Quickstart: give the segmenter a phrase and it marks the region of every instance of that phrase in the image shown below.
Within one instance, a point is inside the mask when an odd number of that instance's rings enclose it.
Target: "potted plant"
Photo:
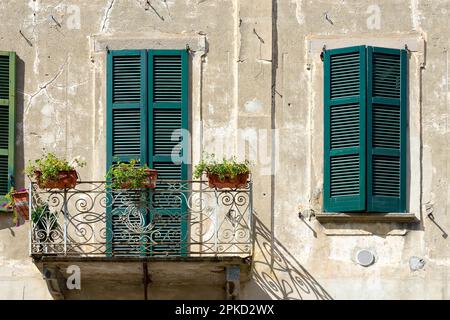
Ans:
[[[229,159],[223,158],[222,161],[217,161],[214,157],[214,153],[210,156],[206,156],[206,160],[202,159],[199,164],[195,167],[193,177],[199,179],[205,173],[206,173],[210,187],[219,189],[226,188],[239,188],[245,186],[249,177],[250,171],[249,165],[250,165],[249,161],[237,162],[235,157]]]
[[[152,189],[156,187],[157,177],[157,170],[148,168],[145,164],[144,166],[139,166],[139,161],[134,159],[127,163],[118,161],[110,167],[107,173],[106,178],[111,181],[111,188],[116,189],[135,189],[150,188]]]
[[[16,226],[19,226],[18,214],[22,215],[23,219],[28,221],[29,217],[28,192],[25,188],[17,191],[12,187],[9,193],[4,198],[8,201],[1,204],[0,207],[1,210],[13,213],[13,221]]]
[[[76,170],[77,167],[83,167],[86,163],[75,158],[70,164],[67,160],[58,158],[54,153],[48,153],[39,159],[35,160],[33,164],[31,160],[25,170],[28,176],[34,176],[34,177],[38,184],[39,188],[55,189],[69,189],[75,187],[78,179],[78,174]]]

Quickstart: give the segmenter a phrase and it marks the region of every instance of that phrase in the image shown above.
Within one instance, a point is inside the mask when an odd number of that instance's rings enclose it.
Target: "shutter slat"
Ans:
[[[153,122],[153,132],[154,136],[153,145],[153,155],[166,155],[170,156],[173,150],[179,143],[180,135],[178,132],[175,136],[176,130],[182,129],[181,109],[155,109],[153,115],[154,115]],[[174,133],[174,139],[171,138]]]
[[[113,157],[124,156],[128,155],[133,156],[136,158],[140,158],[141,150],[141,109],[115,109],[112,111],[113,115],[113,153]]]
[[[1,156],[0,154],[0,195],[4,195],[8,193],[8,156]]]
[[[343,147],[355,147],[359,146],[359,105],[355,104],[353,105],[339,105],[331,106],[331,148],[333,149]]]
[[[174,102],[182,100],[182,60],[180,55],[174,56],[155,55],[153,58],[153,101],[158,102]]]
[[[373,159],[373,196],[380,196],[393,197],[400,198],[400,157],[393,157],[381,156],[375,155]]]
[[[372,93],[373,97],[377,97],[400,98],[400,80],[401,76],[400,71],[400,55],[396,54],[387,54],[377,52],[373,54],[373,60]]]
[[[359,156],[348,155],[346,156],[337,156],[331,158],[331,196],[334,197],[344,195],[359,195]],[[339,169],[343,169],[344,168],[348,171],[344,176]]]
[[[158,216],[155,220],[155,229],[159,230],[159,232],[155,233],[153,237],[154,244],[152,247],[152,256],[180,256],[182,249],[182,241],[186,241],[183,237],[181,230],[182,230],[182,221],[180,216],[175,215],[167,216]]]
[[[0,149],[8,149],[9,139],[9,107],[7,106],[1,106],[0,104]]]
[[[113,89],[112,96],[113,103],[120,102],[124,103],[127,102],[139,102],[141,99],[141,58],[139,55],[129,56],[119,56],[113,56],[112,77],[112,82],[113,80],[112,89]]]
[[[332,55],[330,60],[330,91],[331,89],[330,95],[331,99],[349,96],[359,96],[360,58],[359,54],[350,54],[344,53],[340,54]]]
[[[0,55],[0,99],[9,99],[9,55]]]

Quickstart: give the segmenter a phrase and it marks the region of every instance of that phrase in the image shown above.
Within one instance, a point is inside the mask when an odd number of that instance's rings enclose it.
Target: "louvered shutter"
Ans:
[[[365,129],[366,125],[366,53],[365,46],[342,48],[343,49],[326,50],[324,56],[324,199],[324,210],[329,212],[348,211],[361,211],[365,209],[365,197],[366,139]]]
[[[139,160],[141,164],[147,164],[147,104],[146,87],[147,81],[146,50],[124,50],[108,52],[107,109],[107,164],[108,168],[117,161],[128,162],[133,159]],[[138,255],[142,249],[142,235],[133,233],[129,225],[134,224],[139,225],[140,216],[125,214],[126,209],[132,203],[138,203],[141,194],[133,191],[127,193],[112,191],[115,205],[107,209],[108,218],[107,235],[109,245],[107,251],[115,255]]]
[[[13,184],[14,172],[15,134],[15,64],[16,56],[15,52],[0,52],[0,200],[3,201],[5,196],[9,191]]]
[[[158,171],[158,179],[165,180],[187,180],[187,163],[177,161],[188,155],[187,147],[183,147],[186,141],[182,141],[181,130],[188,129],[188,54],[186,50],[150,50],[148,55],[149,75],[149,127],[150,131],[149,146],[149,165]],[[151,248],[154,255],[184,255],[186,250],[187,227],[185,194],[161,193],[166,189],[170,189],[170,185],[160,181],[157,185],[157,191],[152,200],[152,205],[155,211],[156,222],[159,232],[154,234],[155,245]]]
[[[405,50],[400,50],[372,47],[368,47],[368,100],[367,129],[368,134],[367,155],[367,198],[367,210],[373,212],[405,212],[406,208],[406,138],[407,114],[406,110],[407,98],[407,54]]]

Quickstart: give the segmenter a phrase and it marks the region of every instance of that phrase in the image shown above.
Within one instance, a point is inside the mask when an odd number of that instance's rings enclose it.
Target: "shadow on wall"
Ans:
[[[317,281],[276,238],[272,239],[271,232],[259,219],[255,217],[255,251],[256,255],[253,262],[253,278],[258,287],[268,295],[272,299],[299,300],[309,299],[322,300],[333,300],[330,295]]]
[[[23,175],[25,165],[24,160],[24,93],[25,63],[20,57],[16,56],[16,130],[15,139],[16,137],[15,146],[15,185],[16,189],[21,189],[19,188],[25,187],[24,174]]]

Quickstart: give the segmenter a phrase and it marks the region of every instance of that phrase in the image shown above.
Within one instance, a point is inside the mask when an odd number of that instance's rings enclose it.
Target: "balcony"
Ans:
[[[113,280],[118,279],[130,281],[142,278],[147,285],[149,276],[154,283],[163,281],[191,283],[195,279],[209,283],[225,281],[229,270],[238,270],[240,282],[249,278],[253,239],[252,206],[252,183],[248,182],[244,189],[210,189],[205,181],[158,180],[157,189],[111,190],[105,181],[81,182],[72,190],[41,189],[35,184],[30,184],[30,254],[45,276],[74,264],[80,267],[85,275],[93,279]],[[58,278],[53,275],[50,280]]]

